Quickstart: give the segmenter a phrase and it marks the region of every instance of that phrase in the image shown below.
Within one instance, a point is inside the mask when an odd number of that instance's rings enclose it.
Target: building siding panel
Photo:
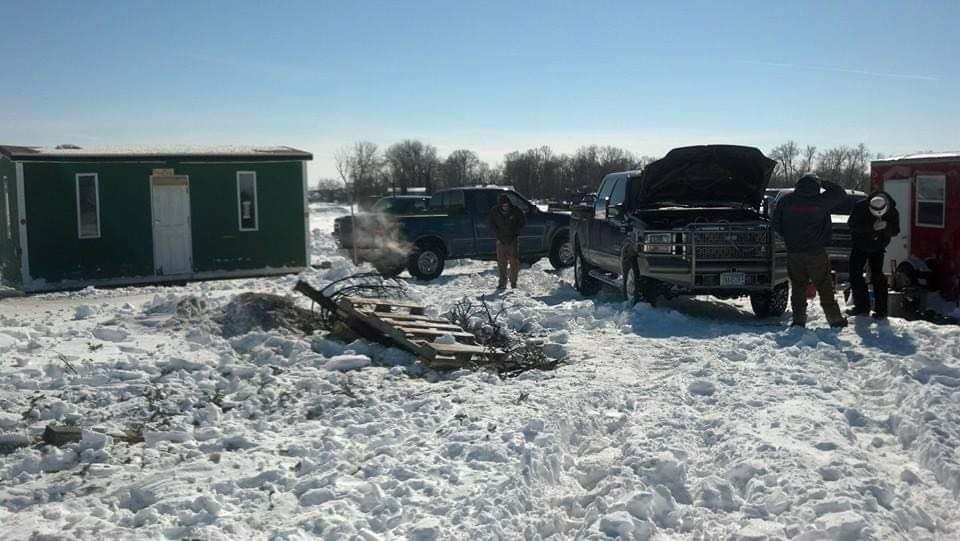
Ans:
[[[209,272],[225,270],[246,270],[264,268],[305,267],[304,248],[305,241],[301,162],[281,162],[283,163],[215,164],[192,165],[183,171],[191,171],[191,199],[193,231],[194,265],[196,272]],[[257,176],[258,231],[240,231],[236,171],[255,171]]]
[[[152,235],[149,200],[148,179],[152,166],[148,164],[129,164],[25,163],[24,168],[25,200],[27,209],[30,274],[33,280],[42,280],[49,283],[65,280],[101,280],[119,277],[152,276]],[[78,231],[76,177],[77,173],[97,173],[99,186],[100,238],[80,239]]]
[[[195,163],[185,162],[115,163],[91,163],[29,162],[24,164],[25,192],[28,219],[30,272],[34,287],[54,287],[60,281],[70,281],[72,286],[91,280],[138,279],[147,282],[155,275],[150,192],[150,177],[155,169],[172,169],[175,174],[189,176],[193,265],[194,273],[237,272],[304,267],[305,228],[301,162],[292,161],[261,163]],[[79,173],[98,173],[99,183],[101,237],[96,239],[78,239],[75,175]],[[239,231],[236,171],[256,171],[259,224],[258,231]]]
[[[21,283],[21,266],[19,246],[19,218],[17,206],[17,194],[16,169],[13,162],[4,158],[0,158],[0,285],[8,287],[19,288]],[[6,215],[9,207],[10,216]]]

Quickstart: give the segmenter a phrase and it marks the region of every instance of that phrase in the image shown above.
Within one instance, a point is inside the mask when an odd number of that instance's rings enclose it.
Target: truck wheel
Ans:
[[[574,265],[575,255],[572,243],[570,240],[569,233],[560,233],[555,238],[551,247],[549,258],[552,266],[558,270],[570,267]]]
[[[751,293],[750,298],[751,304],[753,311],[758,318],[779,317],[785,312],[788,303],[789,285],[783,284],[770,291]]]
[[[409,258],[407,270],[414,278],[425,281],[429,281],[438,277],[442,274],[445,263],[445,252],[441,246],[434,242],[428,242],[426,243],[418,243]]]
[[[624,268],[621,274],[621,292],[627,302],[632,306],[643,300],[643,282],[640,277],[637,265],[635,261],[632,260],[628,262],[624,262]]]
[[[583,296],[588,297],[595,295],[599,291],[601,284],[599,281],[589,275],[590,267],[583,257],[581,252],[578,248],[574,262],[574,271],[575,287]]]

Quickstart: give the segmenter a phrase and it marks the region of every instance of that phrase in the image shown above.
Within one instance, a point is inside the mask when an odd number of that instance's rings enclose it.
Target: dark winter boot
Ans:
[[[845,313],[849,316],[854,317],[861,316],[865,316],[869,314],[869,309],[867,309],[856,307],[846,309]]]
[[[843,328],[848,326],[848,320],[845,318],[842,318],[835,320],[832,322],[830,322],[830,327],[833,328],[840,329],[838,328]]]

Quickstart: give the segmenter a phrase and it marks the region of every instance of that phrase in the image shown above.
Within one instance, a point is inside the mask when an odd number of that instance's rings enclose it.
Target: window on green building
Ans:
[[[239,217],[239,227],[240,231],[254,231],[258,230],[258,213],[257,190],[257,181],[255,172],[240,171],[237,175],[238,205]]]
[[[76,174],[77,211],[78,215],[78,235],[80,239],[87,239],[100,238],[100,224],[98,182],[98,175],[93,173]]]

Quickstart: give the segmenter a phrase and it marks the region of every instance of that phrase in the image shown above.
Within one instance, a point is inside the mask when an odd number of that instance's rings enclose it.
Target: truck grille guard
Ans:
[[[734,223],[699,223],[683,228],[668,230],[645,230],[640,241],[643,256],[654,260],[661,259],[681,259],[689,264],[690,270],[690,284],[695,285],[706,285],[704,280],[698,280],[697,272],[703,265],[717,263],[727,263],[734,268],[738,265],[748,265],[755,267],[762,263],[767,269],[771,282],[775,279],[777,258],[786,256],[785,245],[768,224],[758,225],[754,223]],[[747,285],[753,285],[753,277],[747,276]],[[650,237],[660,238],[656,241],[648,241]]]

